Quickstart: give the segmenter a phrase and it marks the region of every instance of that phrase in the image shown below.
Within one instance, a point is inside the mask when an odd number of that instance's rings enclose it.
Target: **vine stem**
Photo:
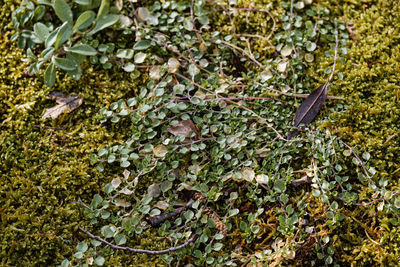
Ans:
[[[352,147],[347,144],[343,141],[341,140],[342,143],[351,151],[362,167],[363,169],[365,174],[370,181],[375,187],[376,185],[368,173],[368,171],[367,171],[363,162],[359,157]]]
[[[99,241],[107,245],[116,250],[123,250],[135,253],[141,253],[153,255],[157,255],[164,254],[176,251],[186,247],[197,239],[197,234],[193,234],[186,242],[181,245],[163,250],[153,251],[154,250],[135,249],[128,247],[124,247],[116,245],[113,244],[97,236],[86,230],[81,227],[78,227],[80,231],[86,234],[91,238]]]
[[[334,62],[331,75],[330,76],[328,80],[328,83],[332,79],[335,72],[335,70],[337,59],[338,42],[338,32],[337,25],[335,25],[336,34],[335,35],[335,39],[336,43],[334,53]]]
[[[366,203],[355,203],[355,205],[360,206],[368,206],[377,202],[385,199],[385,197],[381,197],[379,198],[374,200]],[[393,196],[391,197],[396,196],[400,195],[400,192],[396,192],[391,195]]]

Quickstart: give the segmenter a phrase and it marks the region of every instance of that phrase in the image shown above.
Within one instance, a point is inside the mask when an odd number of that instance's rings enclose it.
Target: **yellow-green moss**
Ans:
[[[400,93],[399,77],[400,65],[399,61],[400,57],[400,1],[375,1],[321,1],[322,4],[329,6],[348,23],[349,31],[354,39],[349,45],[346,64],[340,64],[337,71],[344,74],[343,80],[336,80],[331,83],[330,94],[344,97],[347,108],[342,112],[332,114],[330,120],[324,124],[351,145],[362,151],[368,151],[371,155],[370,165],[378,170],[374,177],[377,181],[382,178],[389,180],[389,189],[395,191],[399,191],[400,165],[400,103],[399,99]],[[336,234],[338,238],[336,248],[343,262],[350,263],[355,266],[370,266],[374,265],[389,266],[397,265],[400,261],[400,243],[398,226],[392,224],[386,213],[377,211],[375,204],[367,207],[357,208],[347,215],[355,219],[347,218],[346,223]],[[325,79],[324,69],[333,62],[325,57],[322,51],[308,73],[321,82]],[[361,192],[359,202],[370,202],[370,194]],[[374,235],[368,235],[363,227],[356,220],[370,227]],[[364,192],[371,191],[365,187]]]
[[[88,66],[84,70],[84,74],[81,80],[75,81],[61,73],[53,89],[47,88],[43,83],[42,74],[35,77],[23,77],[27,65],[20,60],[27,55],[19,49],[9,39],[13,32],[11,24],[11,12],[19,6],[20,1],[7,1],[1,4],[0,69],[0,222],[0,266],[54,266],[66,258],[71,258],[77,244],[83,237],[77,230],[77,225],[87,221],[79,206],[73,203],[80,200],[89,203],[95,193],[120,172],[111,168],[102,173],[97,172],[89,163],[88,154],[98,151],[99,147],[122,142],[129,132],[129,126],[102,126],[96,119],[96,115],[101,107],[107,106],[121,97],[133,97],[137,90],[135,81],[121,71],[105,71]],[[81,96],[84,102],[81,107],[66,116],[64,120],[41,120],[44,110],[56,104],[46,96],[53,90]],[[150,259],[143,255],[135,255],[121,259],[122,252],[110,259],[115,267],[137,262],[146,262]],[[151,241],[150,235],[145,238]]]

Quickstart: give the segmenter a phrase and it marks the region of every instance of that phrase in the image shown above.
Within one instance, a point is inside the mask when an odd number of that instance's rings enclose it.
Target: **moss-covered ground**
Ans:
[[[60,74],[55,86],[57,91],[80,95],[84,100],[83,105],[71,114],[52,121],[40,119],[45,109],[55,104],[46,97],[51,90],[44,86],[41,77],[27,77],[23,74],[28,66],[21,61],[26,55],[9,40],[13,32],[11,24],[11,12],[18,6],[20,1],[11,1],[0,2],[0,192],[0,266],[53,266],[60,263],[63,258],[72,256],[76,244],[83,237],[77,231],[77,226],[85,218],[76,204],[80,199],[89,203],[94,194],[117,175],[110,168],[100,174],[89,164],[88,155],[101,147],[122,140],[129,130],[121,125],[111,131],[100,125],[95,116],[99,109],[120,98],[135,95],[135,83],[128,75],[86,67],[81,81],[74,81]],[[353,0],[334,1],[318,1],[333,10],[347,22],[353,41],[349,46],[348,60],[345,65],[338,65],[345,77],[340,81],[335,81],[330,88],[330,94],[345,97],[343,112],[330,114],[330,119],[321,125],[330,129],[360,151],[367,151],[371,154],[370,165],[375,167],[378,177],[389,179],[389,187],[394,190],[399,187],[400,169],[400,118],[400,88],[399,84],[400,58],[400,2],[380,0],[373,1]],[[334,231],[335,259],[348,265],[361,266],[396,266],[400,261],[400,228],[373,204],[366,207],[352,208],[343,212],[347,215],[343,226]],[[310,75],[322,81],[325,77],[322,72],[328,63],[318,58],[310,68]],[[144,262],[151,259],[129,254],[130,263]],[[143,239],[145,248],[150,249],[158,245],[150,239]],[[123,266],[129,263],[117,257],[111,264]],[[365,195],[370,192],[366,187]]]

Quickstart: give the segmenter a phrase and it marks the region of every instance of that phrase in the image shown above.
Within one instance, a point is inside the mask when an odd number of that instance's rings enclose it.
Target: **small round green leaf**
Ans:
[[[88,247],[88,246],[85,242],[81,242],[77,245],[76,249],[78,249],[76,250],[83,253],[87,251]]]
[[[105,260],[102,256],[98,256],[94,261],[95,264],[99,266],[103,266],[104,262],[105,262]]]
[[[70,263],[71,262],[67,259],[64,259],[61,264],[60,267],[68,267]]]
[[[150,47],[151,43],[151,41],[149,40],[140,40],[140,41],[136,43],[133,47],[134,50],[145,50]]]
[[[132,63],[129,62],[123,66],[124,71],[129,72],[131,72],[135,70],[135,65]]]

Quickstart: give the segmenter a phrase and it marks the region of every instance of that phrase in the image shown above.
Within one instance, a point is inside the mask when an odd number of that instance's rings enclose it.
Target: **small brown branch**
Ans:
[[[355,205],[362,206],[367,206],[377,202],[385,199],[385,197],[380,197],[382,198],[379,198],[375,200],[365,203],[355,203]],[[392,197],[395,196],[400,195],[400,192],[397,192],[393,193]]]
[[[398,136],[397,132],[396,134],[394,134],[388,137],[387,140],[382,144],[385,145],[386,144],[391,140]]]
[[[300,98],[306,98],[310,95],[308,94],[292,94],[280,91],[275,89],[269,88],[268,89],[279,95],[283,95],[291,97]],[[327,99],[336,100],[345,100],[345,98],[336,96],[327,96]],[[254,83],[260,86],[264,87],[266,86],[258,82],[256,82]]]
[[[81,227],[77,228],[82,232],[86,234],[91,238],[99,241],[107,245],[116,250],[123,250],[135,253],[143,253],[153,255],[157,255],[164,254],[176,251],[186,247],[197,239],[197,234],[193,234],[184,244],[178,246],[163,250],[156,251],[140,249],[135,249],[128,247],[124,247],[116,245],[113,244],[103,239],[98,236],[94,235]]]
[[[187,209],[191,207],[194,202],[194,200],[190,199],[187,204],[183,207],[178,208],[171,212],[162,214],[157,216],[152,217],[148,217],[147,220],[150,224],[154,227],[171,218],[181,213]]]
[[[282,102],[282,100],[276,98],[262,97],[240,97],[226,98],[220,97],[222,98],[209,98],[202,100],[206,102],[215,101],[220,101],[237,100],[271,100],[278,101]],[[185,102],[189,102],[192,97],[181,97],[183,98],[178,98],[178,101]]]
[[[339,42],[338,38],[338,34],[336,31],[335,38],[335,45],[334,58],[334,62],[331,75],[330,76],[328,80],[329,83],[333,77],[333,76],[335,72],[335,70],[337,59],[338,42]],[[337,26],[336,24],[335,26],[335,30],[338,31]]]
[[[353,154],[357,160],[358,160],[362,167],[367,177],[370,181],[372,184],[376,186],[372,179],[369,175],[368,172],[365,167],[363,162],[362,161],[355,152],[354,149],[343,141],[341,139],[341,141]]]
[[[309,177],[306,175],[301,178],[291,181],[291,184],[296,187],[304,184],[308,184],[312,182],[312,181],[311,177]]]

